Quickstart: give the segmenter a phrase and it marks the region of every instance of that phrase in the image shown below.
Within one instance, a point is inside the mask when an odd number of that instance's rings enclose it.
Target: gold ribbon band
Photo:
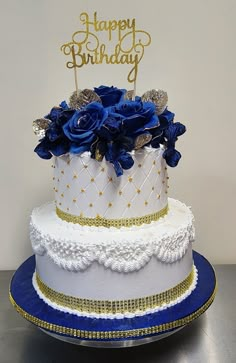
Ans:
[[[217,289],[216,285],[212,294],[206,302],[197,310],[191,314],[179,319],[166,323],[145,328],[137,329],[124,330],[102,331],[93,331],[76,329],[50,323],[33,316],[34,315],[29,314],[18,305],[15,301],[10,292],[9,295],[10,301],[18,313],[23,317],[40,328],[45,329],[58,334],[63,334],[75,338],[94,340],[124,339],[129,338],[144,337],[153,334],[163,333],[163,332],[181,327],[189,323],[198,317],[205,312],[212,303],[215,297]]]
[[[167,214],[168,210],[168,204],[164,208],[157,212],[147,215],[140,217],[136,217],[120,219],[109,219],[98,216],[95,218],[91,218],[80,216],[73,215],[69,213],[63,211],[56,207],[56,212],[57,216],[63,220],[84,226],[94,226],[99,227],[101,226],[109,228],[110,227],[115,227],[117,228],[135,226],[133,225],[139,226],[143,224],[149,224],[153,221],[156,221]]]
[[[164,304],[168,304],[181,296],[189,289],[193,282],[195,273],[193,268],[189,275],[184,280],[174,287],[158,294],[141,298],[124,300],[95,300],[72,297],[56,291],[47,286],[40,278],[36,272],[36,281],[39,289],[43,295],[53,303],[55,303],[60,306],[65,307],[85,313],[108,314],[115,314],[134,313],[138,311],[144,311],[163,306]]]

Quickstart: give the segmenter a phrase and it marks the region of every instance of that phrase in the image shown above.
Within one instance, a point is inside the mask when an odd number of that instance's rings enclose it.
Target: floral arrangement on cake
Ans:
[[[34,133],[41,138],[34,151],[43,159],[49,159],[53,156],[60,156],[68,153],[77,154],[87,151],[91,151],[91,157],[101,162],[104,158],[113,165],[117,176],[121,176],[124,169],[130,169],[133,165],[132,151],[148,146],[158,149],[162,144],[164,148],[163,156],[169,166],[176,167],[181,157],[180,152],[175,149],[175,144],[178,139],[186,130],[185,126],[179,122],[174,122],[174,114],[167,109],[168,98],[167,93],[161,90],[151,90],[144,93],[142,97],[134,96],[133,91],[128,91],[114,87],[101,86],[92,90],[87,89],[78,92],[74,92],[70,98],[69,105],[64,101],[57,107],[53,107],[48,115],[33,122]]]

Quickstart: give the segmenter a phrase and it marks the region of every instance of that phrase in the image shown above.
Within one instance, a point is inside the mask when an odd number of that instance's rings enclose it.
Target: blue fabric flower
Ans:
[[[168,128],[171,123],[173,123],[174,118],[175,114],[166,109],[162,114],[158,116],[159,120],[159,124],[158,127],[151,130],[150,131],[152,135],[151,146],[155,148],[159,148],[161,144],[165,144],[165,137],[164,130]]]
[[[105,155],[107,161],[111,162],[113,164],[116,174],[119,178],[123,173],[123,169],[129,169],[133,166],[134,162],[133,158],[132,157],[126,150],[119,147],[118,144],[117,144],[112,143],[108,144],[108,149]]]
[[[97,134],[99,137],[100,138],[109,142],[113,140],[113,141],[120,135],[121,131],[122,122],[123,118],[121,115],[117,114],[109,114],[108,112],[108,115],[106,119],[103,124],[99,130],[97,130]]]
[[[164,131],[164,136],[166,140],[166,149],[163,154],[163,157],[166,161],[169,166],[173,167],[177,166],[179,161],[181,157],[181,154],[175,148],[175,144],[178,139],[178,137],[185,133],[186,129],[184,125],[179,122],[174,123],[172,122]]]
[[[100,87],[96,88],[94,88],[94,90],[101,99],[103,106],[106,107],[112,106],[119,103],[121,101],[126,90],[117,88],[112,86],[111,87],[102,85]]]
[[[63,127],[63,131],[67,138],[71,141],[70,150],[71,153],[80,153],[85,151],[89,151],[92,144],[96,138],[96,131],[100,129],[107,117],[108,113],[106,109],[99,103],[94,102],[89,104],[81,110],[77,110],[71,118]]]
[[[63,125],[72,117],[76,110],[70,109],[64,100],[60,105],[60,107],[53,107],[49,114],[44,117],[51,120],[49,127],[46,131],[45,136],[36,147],[34,150],[41,158],[46,159],[51,159],[52,155],[59,156],[64,154],[68,152],[70,145],[69,140],[65,136],[63,130]]]

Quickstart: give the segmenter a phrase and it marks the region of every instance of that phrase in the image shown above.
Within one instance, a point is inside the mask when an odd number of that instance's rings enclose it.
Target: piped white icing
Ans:
[[[59,267],[71,271],[81,271],[86,269],[95,261],[112,270],[126,273],[139,270],[154,256],[159,260],[166,263],[172,263],[181,259],[186,252],[190,242],[194,241],[194,235],[193,216],[189,208],[184,204],[177,200],[169,198],[169,211],[167,215],[156,222],[140,226],[116,228],[95,227],[83,226],[76,224],[66,222],[57,217],[54,204],[50,203],[33,210],[30,223],[30,236],[33,249],[36,254],[41,255],[47,254]]]
[[[158,312],[164,310],[173,306],[181,302],[185,299],[190,295],[197,285],[198,277],[198,272],[196,266],[193,266],[194,270],[194,278],[192,284],[186,292],[176,299],[167,304],[143,311],[137,311],[134,313],[124,312],[126,313],[105,314],[103,313],[99,314],[91,312],[92,313],[85,312],[81,312],[74,309],[69,309],[71,308],[61,306],[50,300],[42,293],[38,286],[36,279],[36,273],[33,274],[32,282],[35,289],[39,297],[47,304],[57,310],[67,313],[75,315],[81,317],[81,316],[85,317],[94,318],[114,319],[131,318],[145,315]]]

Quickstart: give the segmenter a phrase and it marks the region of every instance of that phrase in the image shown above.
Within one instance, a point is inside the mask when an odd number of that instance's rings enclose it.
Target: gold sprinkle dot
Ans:
[[[95,179],[93,178],[91,178],[91,182],[94,182]]]
[[[93,204],[91,203],[90,202],[89,207],[93,207]]]
[[[67,211],[69,211],[69,208],[67,208]]]
[[[165,181],[163,179],[162,184],[165,184]]]
[[[101,217],[98,213],[96,216],[97,219],[101,219]]]
[[[61,206],[62,205],[60,201],[59,205]]]
[[[168,192],[166,189],[165,193],[167,194]]]
[[[58,193],[58,189],[54,189],[56,193],[57,191]]]
[[[54,165],[52,163],[51,167],[54,168]]]
[[[142,164],[138,164],[138,167],[141,168],[142,166]]]
[[[139,189],[137,189],[137,193],[140,194],[141,192],[141,190]]]
[[[84,168],[88,168],[88,165],[84,165]]]
[[[101,171],[104,172],[105,170],[104,166],[103,168],[102,166]]]
[[[120,195],[122,195],[122,191],[120,189],[119,194]]]
[[[61,180],[57,179],[58,182],[61,182],[59,181]]]
[[[154,185],[152,188],[152,191],[154,191]]]
[[[114,180],[112,179],[114,178],[110,177],[108,178],[109,182],[112,182]]]
[[[64,196],[63,192],[61,195],[62,199]]]
[[[69,165],[70,165],[70,161],[72,160],[68,160],[67,163]]]
[[[103,195],[103,192],[100,191],[99,194],[99,196]]]
[[[156,163],[155,159],[153,162],[153,165],[157,164]]]
[[[160,194],[157,194],[157,198],[160,199]]]
[[[110,201],[108,204],[108,207],[112,207],[112,203]]]
[[[77,201],[75,197],[73,200],[74,203]]]
[[[128,180],[130,182],[132,182],[133,178],[131,177],[129,177]]]
[[[167,176],[166,178],[168,181],[169,177],[169,176]]]
[[[160,176],[161,172],[161,171],[159,170],[157,171]]]
[[[64,174],[64,170],[61,170],[61,174]]]
[[[85,191],[85,189],[81,188],[81,193],[84,193]]]
[[[69,190],[70,186],[70,185],[68,184],[66,185]]]
[[[51,179],[55,180],[55,177],[54,177]]]
[[[131,203],[129,203],[126,205],[130,208],[131,207]]]
[[[148,205],[148,203],[149,202],[145,201],[145,205]]]
[[[167,167],[165,167],[165,170],[167,170]]]
[[[169,188],[169,185],[167,185],[167,188]]]
[[[73,179],[74,179],[78,178],[76,174],[74,174]]]

